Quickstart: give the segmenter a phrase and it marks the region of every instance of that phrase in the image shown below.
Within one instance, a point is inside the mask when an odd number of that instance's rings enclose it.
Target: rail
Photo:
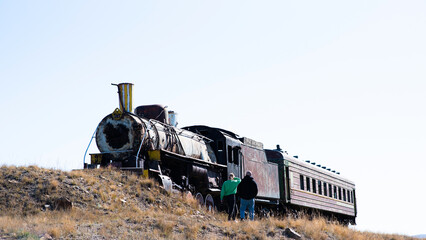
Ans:
[[[107,153],[107,154],[112,153],[120,153],[131,152],[134,150],[132,149],[128,150],[124,150],[118,151],[106,151],[102,152],[102,154]]]

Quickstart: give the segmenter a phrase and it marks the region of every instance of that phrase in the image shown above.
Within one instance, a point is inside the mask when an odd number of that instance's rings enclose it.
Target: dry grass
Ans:
[[[43,233],[47,233],[51,236],[56,238],[62,236],[72,236],[76,231],[77,221],[76,223],[76,218],[82,216],[82,213],[78,210],[73,210],[70,212],[45,212],[32,216],[21,217],[19,216],[11,217],[13,216],[4,216],[0,217],[0,227],[4,232],[13,234],[18,235],[23,232],[29,232],[35,235],[43,236]]]
[[[185,228],[184,232],[185,234],[185,238],[188,239],[197,239],[198,234],[200,230],[200,225],[197,223],[193,224],[191,224]]]
[[[132,174],[109,169],[100,169],[85,171],[64,172],[55,170],[43,169],[33,166],[22,168],[2,166],[0,170],[0,239],[6,238],[19,239],[38,239],[46,234],[54,238],[89,239],[95,238],[116,239],[265,239],[282,239],[284,230],[288,228],[293,228],[302,235],[304,239],[370,239],[374,240],[391,239],[396,240],[411,239],[405,236],[377,234],[353,230],[337,224],[329,223],[321,218],[308,219],[303,217],[298,219],[288,218],[280,219],[272,218],[253,221],[235,222],[227,221],[227,215],[223,213],[211,213],[200,207],[195,199],[184,194],[171,195],[166,193],[156,185],[155,181]],[[52,204],[58,197],[66,197],[74,203],[71,211],[43,211],[44,205]]]

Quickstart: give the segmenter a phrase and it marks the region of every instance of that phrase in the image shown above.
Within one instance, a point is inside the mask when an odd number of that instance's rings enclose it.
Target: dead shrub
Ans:
[[[53,190],[57,189],[59,185],[59,181],[55,180],[57,179],[53,179],[51,180],[50,181],[50,188]]]
[[[166,238],[170,237],[173,231],[173,228],[175,224],[171,221],[162,219],[159,219],[157,223],[157,227],[161,230],[163,236],[168,237]]]
[[[48,234],[54,238],[58,238],[59,237],[61,232],[59,228],[57,227],[53,227],[48,230]]]
[[[184,231],[186,240],[187,239],[196,239],[198,238],[198,234],[200,229],[200,225],[197,223],[190,223],[189,226],[186,227]]]
[[[15,231],[17,227],[19,227],[23,220],[21,217],[2,216],[0,218],[0,229],[1,229],[7,232],[11,232]]]
[[[21,180],[22,183],[25,184],[29,184],[34,183],[34,179],[28,176],[23,176]]]
[[[175,214],[178,216],[183,216],[186,212],[186,210],[184,208],[178,207],[174,209],[173,212]]]
[[[288,221],[286,220],[288,219],[282,219],[270,218],[269,221],[271,221],[272,224],[275,225],[276,228],[283,229],[287,228],[289,225]]]
[[[261,225],[260,227],[261,222],[259,221],[245,221],[243,225],[241,227],[242,230],[245,234],[254,236],[258,233],[258,229],[261,229]]]
[[[152,188],[155,184],[154,180],[149,178],[143,178],[139,180],[140,184],[140,187],[145,188]]]
[[[69,177],[74,179],[77,178],[81,178],[86,176],[85,172],[82,170],[74,170],[68,173],[68,175]]]

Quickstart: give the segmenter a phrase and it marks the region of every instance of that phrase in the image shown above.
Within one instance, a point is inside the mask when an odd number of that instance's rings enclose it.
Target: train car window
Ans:
[[[314,193],[318,192],[316,190],[316,180],[314,179],[312,179],[312,187],[313,193]]]
[[[328,185],[329,189],[328,187],[329,191],[329,197],[332,197],[332,186],[333,185],[329,184]]]
[[[346,201],[346,191],[347,190],[343,189],[343,201]]]
[[[239,162],[239,152],[240,154],[239,149],[239,147],[234,147],[233,150],[233,160],[234,164],[237,164],[238,166]]]
[[[337,199],[337,188],[335,185],[333,188],[334,194],[334,198]]]
[[[304,176],[302,175],[300,175],[300,189],[303,190],[304,190]]]
[[[223,151],[224,147],[223,145],[223,141],[218,141],[217,144],[217,150],[219,151]]]
[[[338,192],[339,200],[342,200],[342,191],[341,187],[338,187]]]
[[[325,181],[323,184],[324,192],[324,196],[327,196],[327,184]]]
[[[352,190],[350,195],[351,197],[351,203],[354,203],[354,199],[353,192]]]
[[[318,194],[321,195],[322,195],[322,183],[319,179],[318,181]]]
[[[308,191],[312,190],[310,188],[310,178],[306,177],[306,190]]]
[[[233,162],[232,157],[233,156],[232,151],[232,147],[230,146],[228,146],[228,162],[231,163]]]

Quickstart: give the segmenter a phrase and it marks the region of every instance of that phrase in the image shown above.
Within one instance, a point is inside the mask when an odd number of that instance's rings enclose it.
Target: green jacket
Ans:
[[[241,179],[236,177],[235,176],[233,180],[228,180],[224,182],[221,190],[221,194],[220,196],[221,200],[222,200],[224,196],[230,195],[232,194],[236,194],[238,184],[241,182]]]

